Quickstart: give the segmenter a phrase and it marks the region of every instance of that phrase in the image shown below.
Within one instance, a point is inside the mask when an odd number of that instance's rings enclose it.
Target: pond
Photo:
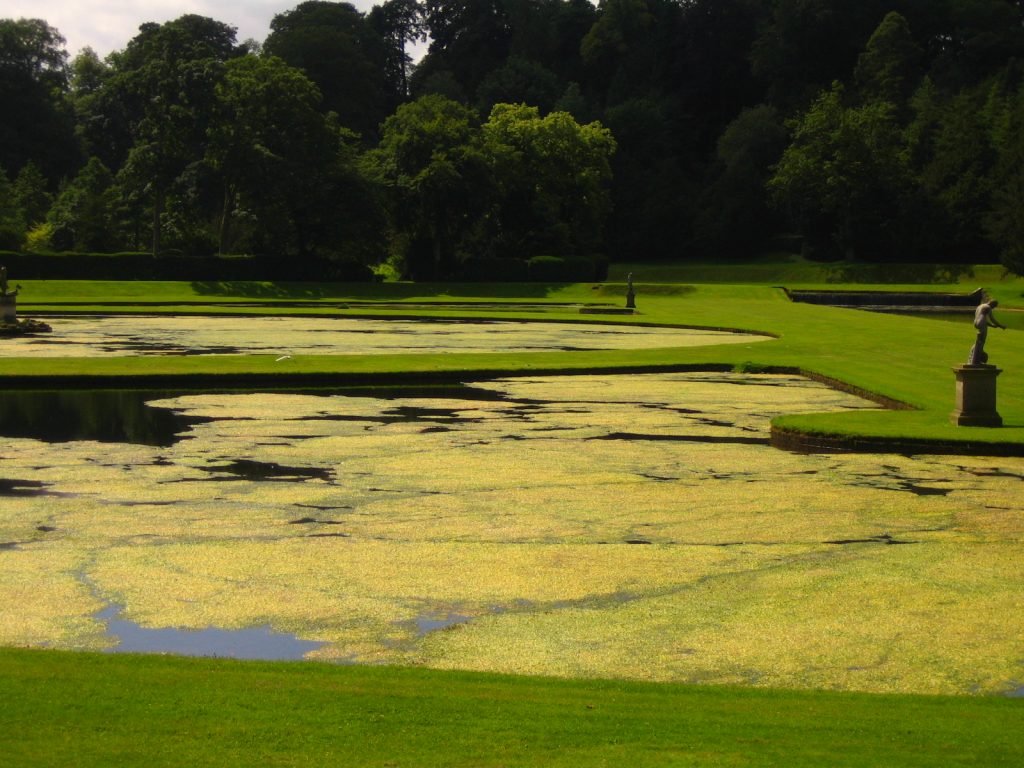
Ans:
[[[47,317],[54,331],[50,334],[0,339],[0,357],[83,357],[152,354],[172,355],[257,354],[293,355],[398,354],[421,352],[520,352],[558,350],[606,350],[749,343],[766,340],[768,336],[720,331],[608,324],[497,321],[385,320],[322,317],[89,315]]]
[[[1024,684],[1020,584],[1024,582],[1024,462],[1017,459],[880,455],[797,455],[768,447],[768,420],[776,414],[876,407],[853,397],[791,375],[663,374],[510,378],[428,390],[124,395],[137,411],[160,414],[159,439],[130,440],[105,430],[102,403],[74,434],[56,435],[26,422],[0,439],[0,643],[83,649],[139,650],[314,659],[347,663],[383,663],[535,674],[887,691],[1013,693]]]

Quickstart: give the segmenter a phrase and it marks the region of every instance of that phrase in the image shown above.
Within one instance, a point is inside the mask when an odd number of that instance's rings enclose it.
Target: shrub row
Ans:
[[[9,280],[46,279],[144,280],[231,281],[306,281],[370,282],[376,279],[371,269],[357,262],[325,259],[257,256],[226,256],[194,257],[179,255],[164,255],[156,257],[149,253],[126,252],[118,253],[75,253],[43,254],[0,251],[0,265],[8,267]]]
[[[463,260],[456,278],[468,282],[554,282],[561,283],[600,282],[607,278],[608,262],[603,258],[538,256],[527,260],[511,258],[483,257],[473,257]]]

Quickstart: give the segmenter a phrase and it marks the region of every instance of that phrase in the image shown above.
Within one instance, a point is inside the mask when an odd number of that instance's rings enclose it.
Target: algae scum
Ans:
[[[0,644],[90,649],[155,650],[232,655],[231,645],[250,641],[256,655],[559,675],[890,691],[1006,693],[1024,682],[1024,505],[1019,501],[1024,463],[1016,459],[790,454],[767,447],[768,418],[781,413],[872,407],[866,402],[796,377],[706,374],[510,378],[447,390],[397,393],[193,394],[156,399],[139,408],[159,415],[165,437],[132,441],[115,435],[33,436],[29,424],[0,443]]]

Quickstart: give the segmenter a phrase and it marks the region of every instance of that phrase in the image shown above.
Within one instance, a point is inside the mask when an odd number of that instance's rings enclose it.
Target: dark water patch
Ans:
[[[337,533],[317,533],[307,534],[306,538],[350,538],[352,534],[339,532]]]
[[[152,407],[148,402],[175,398],[189,394],[246,394],[254,392],[274,392],[325,397],[342,396],[382,399],[450,399],[491,402],[503,400],[502,393],[456,384],[445,385],[332,388],[275,388],[172,390],[6,390],[0,398],[0,437],[30,438],[46,442],[95,441],[170,447],[184,438],[193,426],[218,419],[184,414],[174,408]],[[443,418],[443,414],[417,413],[413,410],[375,418],[325,412],[302,420],[331,420],[382,423]],[[231,421],[252,420],[246,417],[231,417]]]
[[[155,507],[174,506],[180,502],[175,501],[121,501],[115,503],[119,506],[126,507],[137,507],[141,506],[150,507]]]
[[[997,468],[985,469],[975,469],[959,466],[958,469],[965,472],[978,477],[992,477],[1013,478],[1024,481],[1024,475]]]
[[[47,490],[49,484],[39,481],[11,479],[0,478],[0,496],[15,497],[58,495],[60,494]]]
[[[444,433],[453,431],[451,428],[442,426],[436,426],[432,427],[427,427],[421,430],[420,429],[420,434],[425,434]]]
[[[910,492],[917,496],[948,496],[953,490],[919,485],[908,481],[900,483],[899,490]]]
[[[654,410],[665,411],[678,414],[687,415],[693,415],[702,413],[702,411],[689,408],[677,407],[661,403],[640,403],[640,407]]]
[[[133,622],[120,618],[123,607],[113,605],[95,614],[95,618],[105,622],[108,635],[118,640],[118,644],[107,651],[114,653],[167,653],[186,656],[199,656],[270,660],[300,660],[308,653],[321,647],[324,643],[300,640],[293,635],[275,632],[268,626],[234,630],[211,628],[196,630],[170,628],[146,629]]]
[[[1024,686],[1020,686],[1007,693],[1007,696],[1013,698],[1024,698]]]
[[[764,445],[770,444],[770,438],[764,437],[720,436],[693,435],[651,434],[637,433],[613,432],[605,435],[585,438],[589,440],[616,440],[639,441],[667,441],[718,444]]]
[[[322,505],[302,503],[297,503],[293,505],[298,508],[309,509],[313,509],[321,511],[350,510],[354,508],[350,505]]]
[[[302,524],[338,525],[343,524],[343,521],[325,520],[309,517],[306,517],[290,521],[289,524],[297,525]]]
[[[651,480],[659,482],[673,482],[679,480],[679,478],[675,477],[655,475],[650,473],[638,473],[640,477]]]
[[[273,462],[263,462],[245,459],[240,459],[221,465],[198,467],[204,471],[214,473],[224,473],[235,475],[237,479],[257,481],[302,481],[310,479],[329,480],[333,478],[333,470],[324,468],[306,467],[293,467],[281,465]],[[216,478],[216,480],[223,480],[226,478]]]
[[[651,545],[652,543],[651,541],[643,539],[628,539],[624,541],[626,544],[635,545]]]
[[[376,487],[366,489],[368,492],[391,493],[416,493],[420,495],[429,495],[436,496],[445,495],[445,492],[432,490],[420,490],[410,491],[406,489],[388,489]]]
[[[0,551],[10,550],[14,550],[19,546],[20,542],[0,542]]]
[[[42,391],[6,391],[0,399],[0,434],[4,437],[29,438],[53,443],[88,440],[92,441],[137,444],[167,447],[180,440],[180,434],[186,432],[194,425],[212,420],[204,417],[187,416],[165,409],[149,407],[145,402],[173,395],[164,392],[119,390],[46,390]]]
[[[873,544],[896,545],[902,545],[917,544],[921,542],[895,539],[889,534],[882,534],[877,536],[861,539],[849,539],[825,541],[824,544],[835,545]]]
[[[442,616],[434,615],[426,615],[417,617],[414,621],[417,629],[417,635],[421,637],[433,632],[441,630],[447,630],[469,622],[474,617],[467,615],[454,613],[450,613]]]
[[[953,488],[941,488],[921,484],[919,479],[905,477],[897,474],[897,467],[883,466],[887,473],[876,475],[859,475],[861,479],[853,483],[855,486],[887,491],[912,493],[917,496],[947,496],[952,492]]]
[[[406,406],[398,406],[384,410],[384,415],[393,415],[404,421],[435,421],[441,419],[447,422],[460,423],[480,423],[482,419],[475,417],[460,417],[461,409],[455,408],[437,408]]]
[[[56,532],[57,528],[52,526],[46,525],[40,525],[35,528],[36,532],[37,531],[45,533]]]

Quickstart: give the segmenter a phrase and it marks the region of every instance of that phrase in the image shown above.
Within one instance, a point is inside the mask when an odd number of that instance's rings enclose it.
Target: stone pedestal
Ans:
[[[17,294],[7,294],[0,296],[0,323],[8,323],[13,324],[17,322]]]
[[[1002,427],[1002,420],[996,409],[996,378],[1002,371],[994,365],[963,365],[953,369],[956,379],[956,408],[949,417],[953,423],[960,426],[973,426]]]

